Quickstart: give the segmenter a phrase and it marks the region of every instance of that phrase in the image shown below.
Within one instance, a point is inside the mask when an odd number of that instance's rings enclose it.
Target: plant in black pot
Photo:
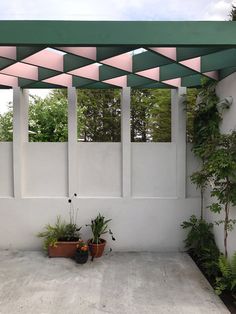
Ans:
[[[92,261],[94,257],[101,257],[103,254],[106,243],[106,239],[101,238],[101,236],[107,233],[111,234],[112,240],[116,240],[115,239],[111,230],[112,229],[108,229],[108,225],[111,220],[112,219],[107,219],[99,213],[97,217],[93,220],[91,220],[91,224],[87,225],[91,227],[92,235],[93,233],[93,238],[88,241],[89,248],[92,259]]]
[[[87,262],[89,253],[88,250],[88,246],[83,240],[79,240],[79,244],[78,242],[77,247],[75,254],[75,261],[79,264],[85,264]]]

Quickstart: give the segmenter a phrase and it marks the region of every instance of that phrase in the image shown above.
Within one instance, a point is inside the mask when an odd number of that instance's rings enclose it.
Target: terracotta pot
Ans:
[[[97,257],[101,257],[103,254],[106,243],[106,240],[102,239],[100,239],[101,241],[101,243],[97,244],[91,243],[92,240],[89,240],[88,243],[91,256],[97,258]]]
[[[51,257],[62,257],[71,258],[75,256],[75,253],[77,249],[78,241],[75,241],[67,242],[60,241],[56,243],[56,246],[49,246],[48,249],[48,256]]]

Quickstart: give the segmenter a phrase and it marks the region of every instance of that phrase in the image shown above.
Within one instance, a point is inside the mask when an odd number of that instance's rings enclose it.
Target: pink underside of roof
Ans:
[[[137,74],[144,77],[159,81],[160,77],[160,69],[161,68],[157,67],[152,69],[136,72],[136,74]]]
[[[4,75],[5,74],[0,74],[0,85],[8,86],[10,87],[14,87],[18,86],[18,79],[16,77],[12,76]]]
[[[196,57],[198,58],[194,58],[186,60],[179,62],[181,64],[187,67],[196,71],[201,72],[201,57]]]
[[[72,76],[68,74],[60,74],[56,76],[54,76],[54,77],[43,80],[43,82],[53,84],[59,85],[67,87],[72,86]]]
[[[85,66],[75,70],[73,70],[69,72],[68,73],[79,76],[81,77],[99,81],[99,68],[97,64],[90,64],[92,65]]]
[[[209,77],[210,78],[214,78],[212,79],[218,80],[219,78],[218,72],[216,71],[209,71],[211,72],[207,72],[203,73],[204,75]]]
[[[96,47],[57,47],[57,49],[62,51],[65,52],[73,54],[79,56],[83,57],[96,61],[97,50]]]
[[[102,82],[110,84],[120,87],[127,87],[127,76],[125,75],[120,77],[119,77],[111,79],[109,79]]]
[[[130,72],[132,72],[132,55],[128,53],[124,53],[126,54],[121,54],[121,55],[106,59],[100,62],[102,63],[106,65],[107,65],[124,70]]]
[[[35,66],[18,62],[0,71],[0,73],[11,75],[24,78],[35,80],[38,80],[38,68]]]
[[[163,83],[174,86],[175,87],[180,87],[181,85],[181,78],[177,78],[175,79],[174,79],[162,81]]]
[[[50,69],[59,71],[63,72],[63,55],[61,55],[50,50],[47,50],[45,49],[41,51],[36,53],[31,56],[26,58],[23,60],[22,61],[27,63],[32,64]]]
[[[16,60],[16,47],[7,46],[4,46],[0,47],[0,57],[4,57],[10,59]]]
[[[176,61],[177,57],[176,47],[150,47],[149,49],[158,53],[162,55],[175,61]]]

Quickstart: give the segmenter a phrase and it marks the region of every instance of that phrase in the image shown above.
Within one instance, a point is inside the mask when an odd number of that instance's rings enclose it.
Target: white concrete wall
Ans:
[[[227,133],[231,131],[236,128],[236,72],[223,80],[218,84],[217,89],[217,93],[221,100],[222,99],[229,96],[233,97],[233,103],[230,109],[225,111],[223,117],[223,121],[221,127],[221,133]],[[229,233],[228,244],[228,248],[230,256],[236,251],[236,225],[234,230]],[[223,253],[223,225],[214,227],[217,243]],[[207,220],[213,222],[223,219],[223,215],[215,214],[207,210],[206,215]],[[205,205],[208,206],[212,201],[208,190],[205,197]],[[236,220],[236,208],[231,208],[231,218]]]
[[[137,197],[176,197],[177,192],[176,181],[176,143],[132,143],[132,163],[131,161],[132,169],[132,196]]]
[[[67,198],[68,194],[77,193],[79,197],[76,201],[76,205],[79,209],[79,225],[85,225],[100,212],[113,220],[111,226],[118,240],[112,246],[117,250],[150,250],[163,251],[178,250],[183,248],[184,233],[180,226],[181,222],[193,214],[199,214],[199,197],[191,187],[186,186],[188,170],[185,165],[191,165],[193,157],[190,153],[186,156],[185,129],[185,113],[183,106],[185,88],[172,92],[172,143],[130,143],[130,88],[122,89],[121,106],[121,143],[77,143],[76,98],[76,89],[71,87],[68,91],[68,143],[28,143],[27,114],[28,109],[27,98],[27,91],[23,91],[19,88],[14,88],[13,108],[14,106],[13,144],[0,143],[0,169],[2,173],[0,188],[0,248],[40,249],[42,241],[35,236],[46,223],[54,223],[58,214],[68,219],[68,205]],[[92,236],[84,227],[82,233],[84,240]]]
[[[100,211],[113,220],[111,226],[118,241],[110,243],[115,250],[152,250],[161,251],[178,250],[183,248],[183,232],[180,227],[181,222],[192,214],[199,214],[199,198],[194,196],[187,199],[177,199],[176,194],[176,157],[175,143],[158,143],[132,144],[132,160],[135,166],[132,166],[131,180],[134,193],[133,197],[121,197],[121,160],[122,152],[120,143],[78,143],[78,171],[76,175],[78,179],[78,191],[79,197],[76,201],[76,205],[79,209],[79,224],[84,225]],[[12,161],[12,143],[0,143],[0,156],[4,156],[0,161],[2,176],[0,188],[0,248],[40,249],[42,241],[35,236],[47,222],[53,223],[58,215],[68,218],[67,188],[68,184],[67,175],[68,164],[66,143],[24,143],[23,156],[23,195],[21,199],[13,198]],[[85,226],[82,232],[85,239],[91,236]]]
[[[23,152],[23,184],[22,192],[24,197],[63,197],[67,196],[67,144],[65,143],[24,143]]]
[[[12,143],[8,142],[4,142],[0,143],[0,193],[0,197],[12,197],[13,195],[13,160],[12,147]]]

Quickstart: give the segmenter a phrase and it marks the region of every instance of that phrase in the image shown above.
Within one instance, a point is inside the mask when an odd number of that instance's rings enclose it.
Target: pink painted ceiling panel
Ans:
[[[174,86],[175,87],[180,87],[181,85],[181,78],[176,78],[174,79],[162,81],[163,83]]]
[[[177,56],[176,47],[150,47],[149,49],[158,53],[166,57],[175,61],[177,60]]]
[[[201,70],[201,57],[196,57],[198,58],[194,58],[186,60],[179,62],[181,64],[185,66],[198,72],[202,71]]]
[[[0,73],[6,74],[19,77],[35,80],[38,80],[38,68],[35,66],[18,62],[0,71]]]
[[[18,85],[18,78],[14,77],[15,76],[10,76],[2,74],[0,74],[0,85],[8,86],[13,87],[17,87]]]
[[[0,57],[4,57],[9,59],[16,60],[16,47],[8,46],[1,46],[0,49]]]
[[[50,69],[63,72],[63,55],[61,55],[53,51],[44,49],[44,50],[38,52],[22,60],[23,62],[36,65],[39,66]]]
[[[146,70],[137,72],[135,73],[137,74],[144,77],[159,81],[160,77],[160,68],[158,67],[155,68]]]
[[[85,78],[86,78],[99,81],[99,68],[98,64],[90,64],[92,65],[85,66],[75,70],[73,70],[69,72],[68,73]]]
[[[103,82],[114,85],[120,87],[127,87],[127,77],[126,75],[124,76],[119,77],[111,79],[110,79],[103,81]]]
[[[132,55],[128,53],[124,53],[126,54],[121,54],[121,55],[106,59],[100,62],[102,63],[106,65],[107,65],[124,70],[130,72],[132,72]]]
[[[210,78],[217,80],[219,79],[219,76],[218,71],[209,71],[211,72],[207,72],[203,73],[204,75],[209,77]]]
[[[96,61],[97,50],[96,47],[57,47],[57,49],[62,51],[76,55],[90,59]]]
[[[64,74],[60,74],[51,78],[50,78],[43,80],[43,82],[53,84],[59,85],[67,87],[72,86],[72,76],[68,74],[62,73]]]

